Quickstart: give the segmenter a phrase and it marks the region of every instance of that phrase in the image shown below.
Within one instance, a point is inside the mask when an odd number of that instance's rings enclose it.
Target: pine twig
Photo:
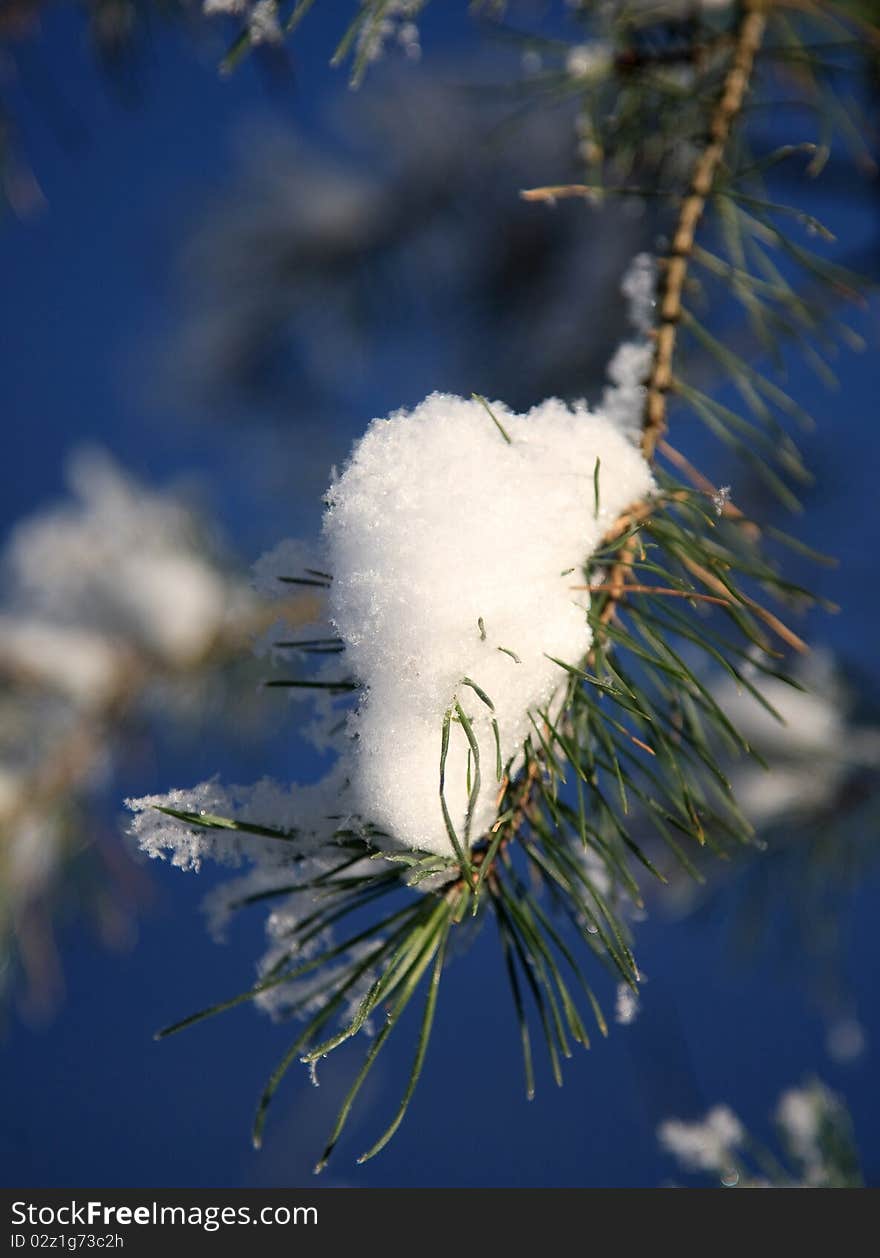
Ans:
[[[652,462],[666,428],[667,396],[672,380],[672,368],[682,307],[682,294],[698,226],[702,218],[734,124],[746,98],[755,61],[766,30],[766,0],[743,0],[740,21],[735,35],[731,62],[709,124],[707,145],[695,162],[686,196],[682,202],[665,267],[666,272],[655,337],[655,351],[648,380],[641,443],[644,456]],[[624,596],[636,546],[634,538],[624,540],[602,588],[607,595],[599,617],[600,625],[611,624]],[[515,786],[506,838],[512,838],[529,815],[541,773],[539,761],[532,758]],[[604,542],[611,543],[651,517],[657,507],[657,501],[636,502],[608,531]],[[594,190],[583,185],[566,185],[549,188],[525,190],[520,195],[527,200],[553,201],[557,197],[591,197]],[[806,650],[805,644],[775,617],[750,600],[747,605],[796,649]],[[721,601],[729,601],[727,591],[708,571],[693,574],[715,591]],[[675,491],[666,499],[684,501],[688,496],[686,491]],[[595,654],[595,646],[587,660],[588,667]]]
[[[667,397],[672,381],[672,366],[682,308],[682,295],[697,230],[723,158],[733,125],[742,108],[748,91],[755,58],[761,46],[766,28],[766,0],[743,0],[731,64],[724,81],[720,98],[711,118],[708,134],[709,142],[694,165],[687,196],[683,201],[667,258],[652,367],[647,383],[646,409],[641,444],[645,456],[651,459],[666,429]]]

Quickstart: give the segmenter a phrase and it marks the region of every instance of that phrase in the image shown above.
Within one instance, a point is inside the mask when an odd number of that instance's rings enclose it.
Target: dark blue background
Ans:
[[[315,125],[318,101],[345,86],[325,65],[335,24],[319,4],[298,48],[295,79],[273,92],[255,64],[220,82],[209,49],[197,54],[184,33],[158,30],[142,64],[143,94],[135,106],[122,106],[96,74],[77,22],[66,9],[52,15],[39,42],[22,53],[23,63],[53,83],[62,136],[40,109],[23,113],[24,140],[47,196],[46,212],[26,222],[7,221],[0,234],[2,394],[6,418],[0,518],[5,526],[60,494],[65,453],[85,439],[99,440],[145,480],[196,472],[245,563],[285,533],[297,534],[317,519],[320,503],[295,497],[257,512],[239,470],[248,430],[197,422],[156,387],[148,345],[172,333],[179,315],[171,269],[176,250],[230,176],[232,132],[245,113],[293,119],[306,130]],[[563,1091],[542,1070],[535,1102],[524,1101],[515,1023],[498,949],[489,926],[447,973],[426,1071],[404,1127],[384,1155],[361,1169],[352,1163],[392,1110],[408,1070],[406,1036],[391,1047],[325,1180],[356,1185],[652,1186],[674,1173],[655,1145],[656,1122],[725,1100],[761,1135],[779,1091],[815,1071],[849,1098],[869,1180],[880,1173],[880,1101],[871,1046],[880,1043],[880,998],[874,978],[880,881],[874,876],[847,907],[848,973],[870,1048],[853,1066],[834,1066],[824,1054],[824,1027],[810,1000],[807,961],[778,965],[766,951],[744,966],[732,955],[723,906],[695,920],[670,921],[656,908],[637,932],[638,953],[648,978],[640,1018],[568,1065]],[[67,999],[53,1023],[40,1030],[11,1021],[2,1051],[3,1118],[0,1127],[0,1182],[12,1186],[249,1186],[305,1183],[353,1061],[349,1055],[323,1064],[319,1090],[297,1069],[278,1098],[263,1152],[251,1152],[248,1136],[253,1102],[291,1033],[245,1008],[162,1044],[150,1038],[157,1026],[249,983],[260,942],[259,922],[242,922],[224,948],[208,940],[197,907],[207,881],[153,866],[158,893],[130,953],[104,952],[81,930],[64,934]],[[876,672],[876,403],[877,309],[859,319],[870,351],[840,364],[846,388],[838,399],[797,375],[789,383],[820,421],[806,453],[821,478],[800,532],[843,558],[843,567],[817,579],[846,610],[814,631],[869,673]],[[215,772],[246,780],[253,751],[233,734],[186,750],[168,748],[122,774],[118,797],[194,782]],[[849,240],[869,238],[876,212],[867,196],[848,205],[817,191],[810,208],[837,216]],[[304,777],[312,767],[286,735],[272,746],[270,772]],[[453,48],[466,30],[455,21],[433,19],[422,38],[429,55]],[[441,385],[428,354],[407,368],[407,385],[420,396]],[[329,461],[343,457],[351,435],[344,424],[328,437]],[[383,397],[365,401],[364,421],[395,395],[391,379]]]

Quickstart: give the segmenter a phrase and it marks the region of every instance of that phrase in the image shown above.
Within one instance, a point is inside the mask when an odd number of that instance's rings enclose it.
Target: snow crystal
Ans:
[[[745,1138],[745,1133],[739,1120],[726,1105],[717,1105],[710,1110],[701,1121],[689,1123],[674,1119],[667,1120],[658,1127],[658,1137],[662,1147],[678,1159],[686,1169],[724,1172],[729,1169],[734,1150],[742,1144]]]
[[[300,940],[295,931],[315,910],[321,891],[303,892],[303,888],[322,877],[326,894],[335,879],[376,874],[376,864],[367,857],[352,862],[348,851],[335,840],[336,831],[349,820],[335,811],[345,786],[331,774],[329,778],[311,787],[283,788],[268,778],[249,788],[234,788],[229,794],[218,790],[216,782],[206,783],[192,791],[128,802],[136,809],[144,807],[131,828],[145,851],[162,859],[170,851],[172,862],[182,868],[198,869],[203,858],[236,865],[248,860],[252,865],[244,874],[215,886],[204,898],[202,907],[214,942],[224,942],[230,918],[245,903],[258,897],[271,907],[265,923],[267,946],[257,966],[258,981],[271,980],[255,997],[255,1004],[275,1020],[288,1017],[294,1004],[299,1015],[307,1018],[320,1008],[332,973],[345,977],[351,965],[369,959],[379,940],[350,946],[333,967],[323,964],[302,975],[271,981],[292,962],[296,968],[332,948],[335,942],[331,927]],[[157,803],[190,811],[195,803],[226,807],[226,815],[244,815],[252,819],[295,815],[299,823],[294,837],[287,841],[261,838],[246,833],[239,845],[237,836],[180,826],[165,831],[161,815],[150,808]],[[376,975],[370,966],[348,990],[340,1012],[344,1021],[351,1018]]]
[[[140,847],[150,858],[169,859],[176,868],[198,870],[205,858],[229,865],[241,865],[245,859],[283,867],[292,857],[314,852],[349,821],[344,812],[346,789],[336,768],[315,785],[283,787],[268,777],[249,787],[223,787],[216,777],[187,790],[174,789],[166,794],[127,799],[124,804],[135,814],[129,829]],[[295,834],[293,839],[276,838],[228,828],[209,828],[195,824],[191,827],[162,812],[160,808],[248,822]]]
[[[189,790],[125,801],[135,815],[129,830],[143,851],[152,858],[167,859],[181,869],[198,871],[206,858],[226,865],[252,864],[245,874],[215,887],[202,902],[212,936],[221,941],[232,913],[250,896],[263,896],[272,907],[265,924],[267,948],[258,965],[258,979],[266,979],[279,965],[293,959],[301,963],[334,945],[332,932],[328,927],[301,945],[293,933],[304,918],[315,910],[314,897],[303,894],[301,888],[320,876],[329,879],[377,872],[367,856],[351,865],[335,838],[338,831],[354,824],[345,811],[346,785],[337,767],[315,785],[285,788],[266,777],[251,787],[224,788],[214,779]],[[270,984],[256,996],[255,1003],[272,1018],[285,1018],[295,1003],[299,1015],[308,1016],[320,1007],[332,969],[323,964],[307,975]],[[222,828],[215,830],[186,825],[158,811],[157,807],[241,819],[290,831],[289,839],[278,839]],[[369,968],[349,990],[341,1011],[343,1017],[351,1016],[376,975]],[[336,967],[341,976],[349,964],[363,959],[377,943],[375,939],[368,945],[351,947]]]
[[[731,486],[721,486],[713,495],[712,500],[714,509],[717,515],[721,516],[730,502],[731,496]]]
[[[620,511],[651,492],[650,470],[633,444],[605,415],[550,399],[523,417],[503,406],[434,393],[415,409],[373,421],[329,495],[325,529],[333,581],[329,596],[330,614],[346,646],[346,666],[365,686],[368,694],[351,723],[353,788],[358,811],[409,847],[447,854],[451,849],[439,799],[441,731],[445,715],[457,701],[471,722],[479,748],[481,779],[469,835],[473,841],[492,824],[498,787],[493,722],[497,720],[502,764],[514,763],[531,728],[528,714],[550,703],[565,674],[550,657],[576,664],[589,650],[588,595],[573,588],[584,584],[583,567]],[[452,723],[446,770],[446,802],[460,841],[465,841],[470,749],[464,728]],[[493,713],[465,679],[475,682],[494,705]]]
[[[313,588],[318,589],[330,579],[326,568],[327,558],[319,545],[291,538],[282,541],[261,556],[254,564],[252,570],[252,584],[258,594],[267,599],[277,599],[289,596],[291,588],[284,578],[306,579],[318,582]]]

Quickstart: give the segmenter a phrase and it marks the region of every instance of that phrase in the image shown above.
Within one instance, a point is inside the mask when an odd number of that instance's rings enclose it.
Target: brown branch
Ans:
[[[701,492],[717,501],[720,492],[682,453],[673,447],[664,439],[659,439],[656,450],[675,467]],[[733,520],[739,524],[745,534],[750,540],[755,541],[760,537],[760,528],[752,521],[748,520],[744,514],[733,502],[728,500],[721,504],[720,513],[722,517]]]
[[[773,613],[746,595],[740,593],[739,602],[755,616],[761,620],[778,636],[796,651],[803,653],[810,651],[808,645]],[[729,603],[733,603],[729,596],[729,592],[723,582],[705,567],[683,553],[679,553],[679,559],[697,579],[710,589],[714,590]]]
[[[740,112],[748,90],[756,54],[760,49],[766,26],[766,0],[743,0],[741,17],[734,38],[732,58],[719,99],[710,120],[707,145],[695,163],[687,192],[682,202],[665,269],[652,367],[648,380],[641,444],[645,458],[652,462],[666,427],[666,399],[672,378],[672,366],[682,308],[682,295],[696,232],[714,184],[734,122]],[[600,625],[611,622],[628,587],[627,582],[637,544],[633,536],[624,540],[601,588],[608,595],[599,615]],[[534,805],[533,790],[541,775],[541,764],[532,758],[513,787],[512,814],[507,823],[507,841],[516,834]],[[686,501],[691,495],[684,489],[659,498],[635,504],[620,516],[604,538],[605,545],[617,540],[648,519],[662,502]],[[559,198],[597,199],[598,190],[588,185],[570,184],[524,190],[519,194],[525,200],[552,204]],[[797,649],[805,649],[802,642],[770,613],[747,599],[747,607]],[[731,603],[728,590],[710,572],[702,570],[693,574],[715,591],[715,596],[701,596],[707,601]],[[588,666],[594,658],[594,649],[587,658]],[[733,515],[738,509],[729,507],[726,514]]]
[[[720,97],[710,121],[707,144],[694,165],[687,194],[681,207],[665,266],[653,363],[647,383],[647,397],[641,444],[645,456],[652,460],[658,443],[666,430],[667,396],[672,380],[672,366],[682,308],[682,296],[696,232],[722,162],[733,124],[741,110],[748,90],[755,58],[765,34],[767,0],[742,0],[742,11],[730,66],[727,72]]]
[[[695,591],[669,587],[656,586],[645,584],[626,583],[617,595],[619,599],[632,594],[642,594],[655,596],[676,597],[692,600],[701,601],[724,606],[736,605],[733,599],[703,594]],[[569,587],[576,590],[587,590],[593,593],[615,592],[616,588],[609,584]]]
[[[553,206],[557,200],[574,198],[587,200],[592,203],[597,203],[602,197],[605,190],[598,186],[579,184],[568,184],[566,185],[552,185],[520,190],[519,195],[521,200],[528,202],[542,202]]]

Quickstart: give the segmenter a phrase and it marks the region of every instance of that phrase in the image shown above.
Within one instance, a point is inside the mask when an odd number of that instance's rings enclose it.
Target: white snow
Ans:
[[[359,680],[363,698],[340,739],[341,700],[325,691],[310,701],[318,719],[307,732],[321,749],[339,751],[332,781],[348,783],[347,812],[387,832],[399,846],[454,856],[440,793],[443,727],[450,720],[443,796],[458,843],[463,847],[484,835],[495,819],[499,786],[498,759],[504,771],[515,772],[539,710],[554,706],[567,675],[557,660],[576,666],[590,649],[588,577],[591,557],[619,513],[652,492],[654,479],[636,443],[652,349],[645,334],[654,300],[655,266],[649,254],[639,254],[621,286],[640,339],[622,344],[609,367],[610,382],[596,410],[551,399],[518,416],[501,403],[434,393],[414,409],[373,420],[340,476],[333,472],[321,545],[285,541],[257,563],[254,583],[264,598],[292,590],[277,578],[332,573],[326,600],[329,620],[305,636],[339,635],[345,654],[326,657],[314,677]],[[150,856],[170,852],[174,863],[193,868],[215,849],[227,860],[229,839],[189,833],[143,809],[164,800],[159,796],[129,803],[140,812],[134,830]],[[472,728],[479,759],[479,780],[465,725],[458,717],[459,706]],[[179,791],[163,802],[187,810]]]
[[[100,633],[33,617],[0,613],[0,668],[24,681],[57,690],[66,695],[81,708],[99,708],[110,698],[121,680],[129,657],[122,647]]]
[[[821,1098],[815,1095],[813,1089],[791,1089],[782,1094],[778,1103],[776,1115],[778,1123],[785,1133],[793,1151],[800,1160],[808,1162],[814,1161],[819,1156],[818,1143],[822,1113]]]
[[[298,965],[333,945],[333,932],[329,926],[302,945],[295,939],[294,929],[316,909],[321,893],[302,894],[302,887],[320,875],[329,881],[377,872],[374,865],[366,856],[351,863],[349,850],[340,845],[339,831],[357,826],[344,810],[347,787],[337,768],[315,785],[284,787],[266,777],[250,787],[223,788],[215,778],[189,790],[125,801],[135,814],[129,830],[142,850],[151,857],[166,860],[180,869],[198,871],[205,859],[232,866],[249,865],[245,873],[215,886],[202,902],[212,936],[220,942],[236,909],[250,896],[262,896],[269,909],[265,924],[267,947],[257,966],[261,980],[280,962],[295,957]],[[312,973],[265,988],[255,1002],[272,1017],[284,1017],[294,1001],[302,1017],[317,1009],[331,972],[324,964]],[[155,805],[203,815],[210,814],[288,830],[289,840],[226,829],[189,827],[158,811]],[[369,969],[347,995],[342,1014],[351,1016],[375,976]],[[350,948],[336,968],[363,959],[377,942]],[[308,998],[315,989],[315,1004]]]
[[[499,731],[502,764],[515,763],[531,728],[528,715],[550,703],[565,674],[550,656],[576,665],[591,644],[583,570],[613,520],[652,489],[650,470],[633,444],[606,416],[550,399],[523,416],[512,414],[502,402],[489,403],[509,442],[481,402],[435,393],[413,410],[373,421],[329,495],[325,529],[331,571],[330,614],[346,646],[346,670],[363,682],[368,694],[350,725],[353,793],[357,812],[389,831],[405,846],[446,854],[452,851],[439,798],[441,734],[445,714],[458,701],[472,725],[479,746],[481,782],[469,834],[473,842],[493,823],[498,786],[492,712],[463,679],[472,679],[492,701]],[[462,726],[452,723],[446,774],[446,801],[460,840],[464,845],[469,744]]]
[[[635,1021],[638,1013],[639,1000],[637,995],[625,982],[617,985],[615,1000],[615,1021],[622,1025],[628,1025]]]
[[[345,718],[345,699],[320,691],[310,702],[316,718],[308,735],[338,756],[328,774],[313,786],[285,788],[265,779],[252,787],[222,787],[216,779],[187,790],[129,800],[134,838],[148,855],[196,871],[206,858],[251,868],[211,893],[206,904],[213,932],[219,934],[242,897],[274,891],[267,926],[269,945],[260,974],[288,954],[294,926],[314,907],[310,896],[290,891],[339,861],[338,831],[379,827],[382,843],[455,856],[439,799],[443,719],[458,703],[473,727],[482,778],[467,833],[469,746],[463,724],[451,720],[444,795],[461,844],[476,841],[494,822],[499,788],[494,721],[502,765],[514,773],[531,730],[529,714],[556,703],[568,674],[552,657],[576,665],[590,648],[588,576],[591,556],[620,512],[653,491],[653,479],[635,441],[651,347],[642,340],[620,348],[598,411],[552,399],[520,416],[501,403],[433,394],[413,410],[373,420],[342,472],[332,476],[321,544],[285,541],[258,562],[253,579],[259,595],[285,597],[298,588],[277,579],[317,576],[329,617],[306,630],[305,638],[340,636],[345,654],[324,656],[309,676],[325,679],[357,678],[363,694],[341,737],[332,732]],[[293,842],[220,828],[188,827],[156,810],[160,807],[236,819],[296,832]],[[309,978],[267,989],[259,1001],[269,1012],[280,1013],[309,990]],[[601,890],[610,888],[609,870],[595,852],[576,852]],[[630,300],[640,333],[648,269],[643,263]],[[634,1013],[620,997],[620,1017]]]
[[[129,829],[143,852],[155,859],[166,859],[181,869],[199,870],[205,858],[236,867],[246,860],[265,863],[274,868],[286,866],[293,858],[312,853],[331,840],[336,830],[346,826],[349,819],[345,812],[346,785],[337,767],[315,785],[282,787],[271,778],[263,778],[254,785],[225,787],[215,778],[186,790],[175,789],[168,793],[125,800],[126,806],[135,814]],[[295,841],[226,828],[189,828],[157,808],[238,820],[295,834]]]
[[[608,366],[608,375],[611,383],[604,391],[601,408],[604,415],[620,430],[626,432],[635,440],[640,432],[646,389],[645,383],[649,374],[653,353],[652,345],[646,340],[622,342]]]
[[[876,767],[880,762],[880,729],[868,726],[854,726],[849,719],[849,700],[843,688],[833,656],[820,648],[795,663],[791,674],[802,690],[774,677],[756,676],[753,683],[782,720],[777,720],[752,694],[728,678],[719,684],[714,696],[736,729],[766,761],[770,769],[743,759],[730,766],[731,783],[738,803],[756,826],[766,825],[783,816],[813,813],[828,805],[855,766]]]
[[[646,382],[649,375],[654,352],[649,333],[654,323],[657,285],[657,266],[655,256],[642,251],[632,259],[621,281],[621,292],[626,299],[628,320],[638,335],[636,339],[622,342],[606,368],[610,384],[604,389],[600,410],[612,423],[636,441],[641,430],[646,392]]]
[[[820,1186],[827,1177],[826,1157],[823,1148],[823,1132],[829,1124],[833,1125],[840,1115],[840,1103],[835,1095],[818,1080],[813,1080],[802,1087],[789,1089],[779,1099],[775,1117],[791,1154],[802,1166],[804,1179],[807,1185]]]
[[[414,19],[423,7],[425,0],[386,0],[379,12],[366,16],[359,30],[356,43],[356,55],[370,62],[378,61],[383,55],[389,42],[395,41],[410,60],[418,60],[421,55],[420,35],[418,26]]]
[[[739,1120],[727,1105],[717,1105],[710,1109],[702,1120],[688,1123],[677,1119],[670,1119],[663,1122],[658,1129],[658,1136],[661,1146],[678,1159],[686,1169],[724,1172],[729,1169],[735,1151],[744,1141],[745,1133]]]
[[[264,44],[276,44],[282,42],[283,34],[280,24],[276,0],[257,0],[250,13],[248,20],[248,32],[251,43],[255,45]]]
[[[329,578],[321,575],[326,572],[326,556],[320,545],[290,538],[278,543],[256,561],[252,569],[252,583],[255,590],[262,598],[269,600],[289,597],[292,589],[283,578],[308,579],[326,583]]]
[[[634,257],[624,275],[621,285],[621,291],[628,303],[628,314],[631,322],[641,335],[647,337],[655,322],[655,311],[657,296],[657,265],[656,258],[648,252],[641,252]]]
[[[203,0],[202,9],[205,16],[226,15],[241,15],[247,7],[247,0]]]
[[[720,487],[713,495],[712,500],[714,509],[717,515],[721,516],[730,503],[731,497],[731,488],[728,484]]]
[[[180,496],[139,485],[106,454],[89,449],[74,456],[67,469],[72,495],[22,520],[13,530],[2,554],[2,600],[0,604],[0,676],[3,682],[0,709],[0,872],[9,920],[26,917],[29,903],[65,874],[66,864],[79,848],[70,841],[71,805],[83,805],[105,783],[132,700],[144,706],[155,700],[163,681],[175,679],[161,707],[167,721],[170,706],[180,718],[212,645],[257,606],[244,582],[225,570],[191,509]]]
[[[11,605],[32,618],[94,632],[110,641],[122,640],[154,654],[173,666],[187,665],[207,647],[241,595],[207,552],[191,512],[176,497],[146,489],[127,476],[109,456],[95,448],[78,452],[70,461],[68,475],[74,499],[24,520],[13,532],[4,558],[12,579]]]

